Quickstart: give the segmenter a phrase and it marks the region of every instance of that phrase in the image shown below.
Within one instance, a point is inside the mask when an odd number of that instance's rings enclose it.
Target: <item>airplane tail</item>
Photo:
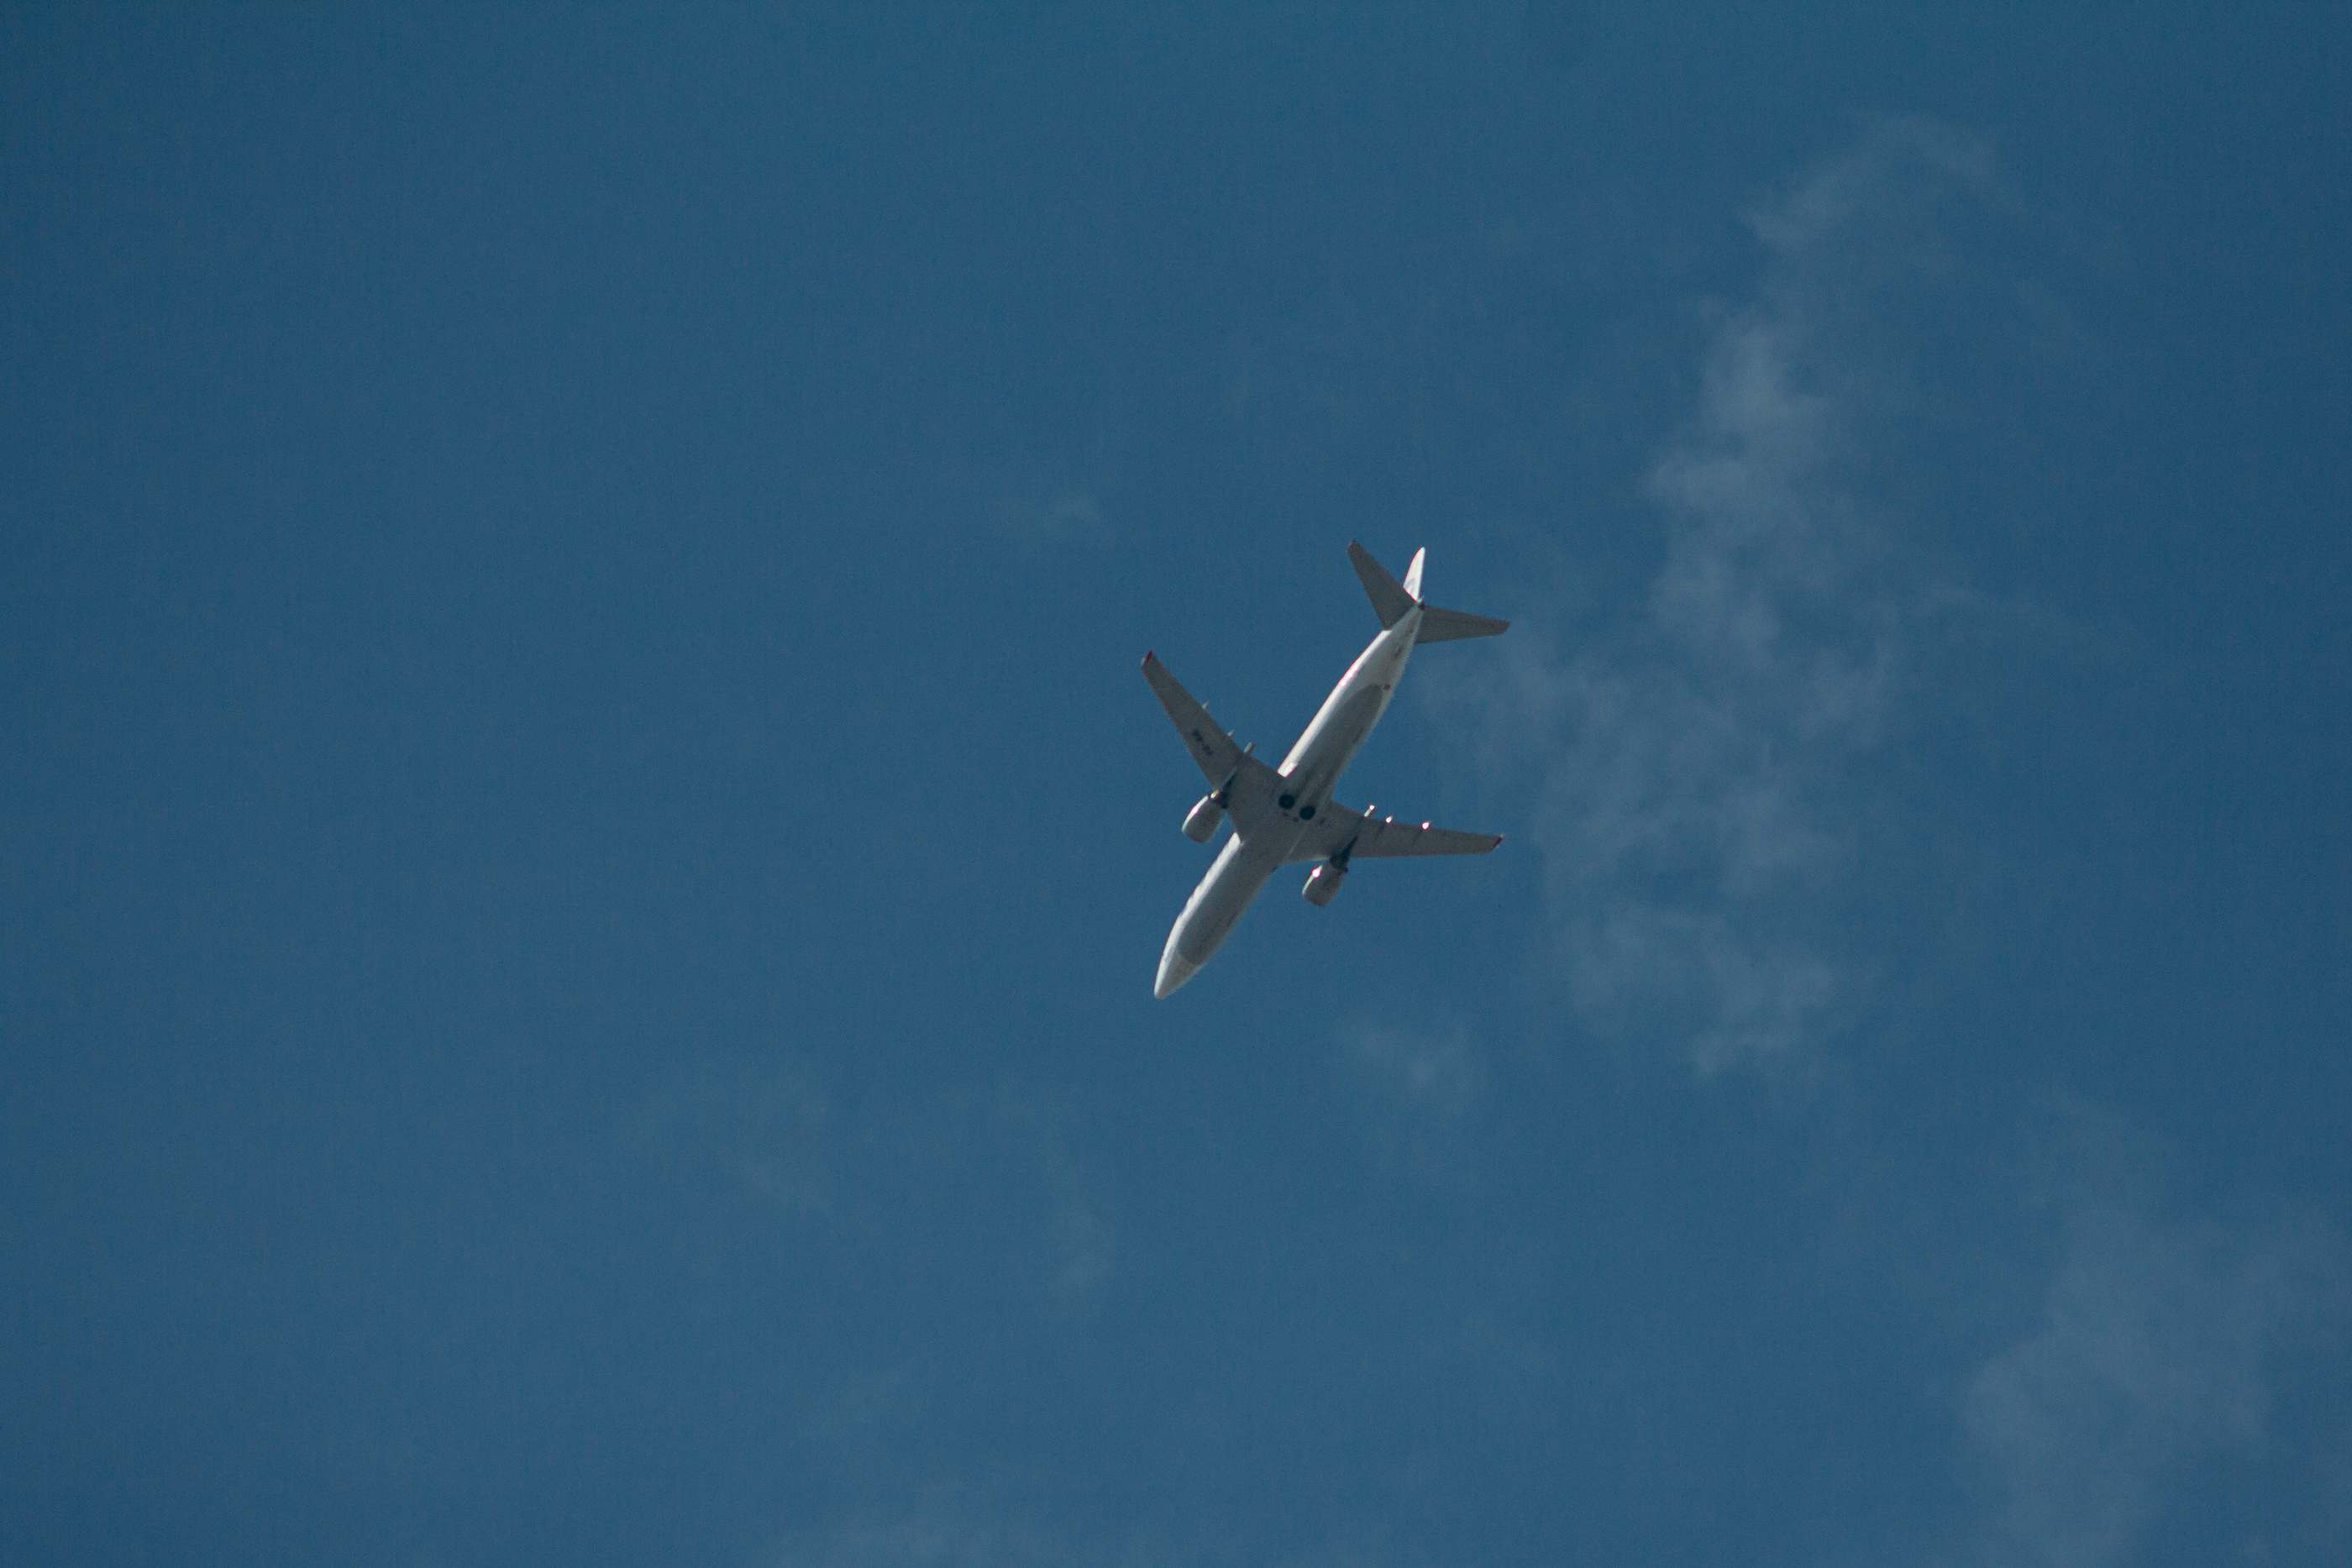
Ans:
[[[1350,542],[1349,556],[1384,628],[1391,625],[1419,604],[1423,613],[1415,643],[1497,635],[1509,628],[1507,621],[1428,606],[1419,599],[1427,550],[1417,550],[1401,584],[1360,543]]]

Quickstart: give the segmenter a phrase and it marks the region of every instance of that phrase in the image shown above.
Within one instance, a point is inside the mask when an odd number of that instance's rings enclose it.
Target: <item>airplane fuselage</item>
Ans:
[[[1167,938],[1154,994],[1164,998],[1182,984],[1215,953],[1276,870],[1284,864],[1317,814],[1328,809],[1340,776],[1385,714],[1415,645],[1423,612],[1418,603],[1374,638],[1332,690],[1281,765],[1276,822],[1244,835],[1238,822],[1213,863],[1188,900]]]

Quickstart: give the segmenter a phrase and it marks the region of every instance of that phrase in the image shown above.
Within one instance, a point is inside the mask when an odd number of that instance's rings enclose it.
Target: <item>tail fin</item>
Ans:
[[[1358,542],[1349,543],[1349,556],[1384,628],[1392,625],[1418,604],[1427,550],[1417,550],[1401,584]],[[1415,642],[1419,643],[1497,635],[1508,629],[1509,622],[1424,605]]]
[[[1384,628],[1392,625],[1413,607],[1414,598],[1358,542],[1350,542],[1348,554]]]

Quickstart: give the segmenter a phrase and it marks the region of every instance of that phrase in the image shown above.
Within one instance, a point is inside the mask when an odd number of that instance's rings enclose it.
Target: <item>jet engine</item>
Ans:
[[[1302,894],[1309,903],[1320,907],[1328,907],[1337,895],[1347,873],[1345,869],[1336,862],[1328,861],[1310,873],[1302,889]]]
[[[1214,796],[1203,796],[1191,810],[1184,821],[1182,830],[1185,835],[1197,843],[1206,843],[1216,832],[1223,818],[1224,810]]]

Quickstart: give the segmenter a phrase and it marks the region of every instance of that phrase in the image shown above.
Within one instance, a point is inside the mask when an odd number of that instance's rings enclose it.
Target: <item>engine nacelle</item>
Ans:
[[[1184,821],[1182,830],[1185,835],[1197,843],[1205,843],[1215,834],[1224,816],[1224,808],[1212,796],[1203,796],[1191,810]]]
[[[1320,907],[1328,907],[1337,895],[1347,874],[1345,869],[1334,862],[1327,861],[1311,872],[1302,889],[1302,894],[1309,903]]]

